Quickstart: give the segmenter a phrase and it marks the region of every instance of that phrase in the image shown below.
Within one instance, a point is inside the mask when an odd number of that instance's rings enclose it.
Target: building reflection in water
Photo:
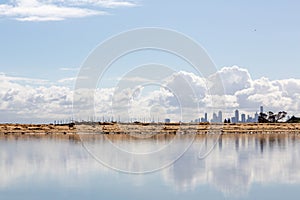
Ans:
[[[197,136],[193,143],[183,156],[170,166],[156,172],[166,185],[177,191],[191,191],[201,186],[208,185],[223,193],[226,196],[230,197],[237,196],[246,196],[254,184],[300,184],[300,136],[296,135],[274,135],[223,135],[217,138],[210,136]],[[28,137],[24,138],[20,137],[0,137],[0,171],[1,175],[0,184],[0,188],[6,188],[16,184],[22,180],[29,179],[37,174],[43,179],[47,179],[49,176],[56,180],[59,184],[64,185],[76,184],[77,180],[83,181],[82,176],[88,174],[92,175],[100,173],[104,174],[117,173],[114,171],[101,165],[97,162],[83,149],[80,141],[70,139],[48,138],[37,139],[33,137]],[[175,137],[167,136],[153,139],[149,138],[140,140],[129,136],[111,136],[110,141],[116,144],[120,147],[128,149],[137,149],[147,151],[157,147],[157,145],[169,145]],[[103,158],[115,162],[121,162],[128,167],[134,167],[129,159],[124,159],[113,156],[109,153],[114,146],[108,145],[108,141],[100,138],[96,138],[91,142],[100,146],[99,150],[104,154]],[[205,159],[199,159],[199,155],[200,147],[210,148],[215,143],[214,148]],[[153,162],[149,156],[143,161],[147,164]],[[147,176],[140,176],[139,181],[147,181]],[[174,143],[178,148],[182,148],[181,144]]]
[[[215,150],[203,161],[198,160],[194,155],[197,150],[196,146],[200,144],[202,139],[197,139],[189,151],[184,156],[169,169],[164,171],[165,182],[167,181],[179,190],[191,190],[200,185],[210,185],[214,186],[216,190],[220,191],[227,196],[243,196],[247,194],[253,184],[257,183],[265,185],[268,184],[300,184],[300,136],[268,135],[261,136],[247,135],[233,136],[221,136]]]

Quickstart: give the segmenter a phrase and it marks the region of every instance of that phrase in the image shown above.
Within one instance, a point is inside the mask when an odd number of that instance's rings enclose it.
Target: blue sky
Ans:
[[[290,78],[300,78],[300,61],[298,57],[300,50],[300,15],[299,11],[300,5],[299,1],[200,1],[138,0],[133,2],[137,6],[122,6],[110,8],[88,4],[79,7],[90,8],[94,10],[107,12],[107,15],[99,15],[75,18],[71,17],[58,21],[16,21],[17,16],[0,15],[1,36],[0,41],[0,67],[1,71],[11,75],[52,79],[61,78],[65,74],[57,75],[57,69],[62,68],[78,68],[90,52],[102,41],[115,34],[132,28],[153,26],[173,29],[192,37],[204,47],[215,62],[218,68],[225,66],[238,65],[248,69],[255,79],[265,75],[271,79]],[[1,4],[9,4],[9,1],[0,1]]]
[[[300,114],[300,88],[300,61],[299,57],[300,47],[300,2],[295,0],[277,1],[240,1],[236,0],[222,1],[199,1],[195,0],[185,1],[163,0],[11,0],[0,0],[0,83],[0,96],[4,101],[0,103],[0,110],[12,119],[29,122],[22,118],[35,109],[36,113],[43,111],[48,114],[45,119],[67,118],[71,114],[72,81],[86,58],[100,43],[112,36],[131,29],[146,27],[160,27],[178,31],[192,38],[204,48],[216,65],[220,75],[226,84],[228,101],[226,105],[230,113],[237,107],[251,113],[256,112],[260,104],[275,110],[284,109],[293,114]],[[160,58],[164,55],[150,54],[143,55],[139,54],[120,61],[107,75],[107,81],[116,81],[126,70],[120,70],[121,65],[133,65],[151,62],[151,58]],[[178,68],[186,69],[185,64],[170,56],[166,56],[168,63]],[[201,80],[192,74],[182,73],[187,79],[196,80],[195,87],[201,85]],[[113,88],[104,88],[103,94],[111,92]],[[30,117],[37,120],[42,117],[37,114]],[[58,109],[61,104],[68,110]],[[111,87],[110,83],[103,86]],[[32,89],[29,85],[36,85]],[[49,94],[54,90],[56,94]],[[158,94],[168,98],[165,94]],[[203,103],[208,99],[202,99]]]

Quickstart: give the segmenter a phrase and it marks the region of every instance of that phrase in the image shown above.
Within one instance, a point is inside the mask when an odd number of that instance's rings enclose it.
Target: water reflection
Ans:
[[[42,181],[50,178],[58,181],[56,182],[64,186],[72,184],[75,181],[80,179],[82,175],[91,170],[105,170],[107,169],[100,166],[87,156],[85,152],[82,150],[81,143],[71,138],[65,136],[57,137],[53,137],[49,136],[45,137],[27,136],[23,136],[17,137],[10,136],[6,137],[0,137],[0,172],[1,176],[0,181],[0,188],[8,188],[20,184],[24,181],[36,178]]]
[[[212,136],[197,136],[192,145],[184,155],[172,165],[151,175],[134,177],[134,179],[147,186],[149,177],[154,177],[159,182],[163,181],[166,186],[176,192],[183,192],[195,191],[199,188],[209,186],[220,192],[226,197],[247,197],[250,190],[256,184],[264,185],[285,184],[289,185],[300,184],[300,135],[266,135],[262,136],[256,135],[222,135],[216,142],[214,150],[204,159],[199,159],[199,152],[205,148],[209,148],[216,138]],[[82,147],[81,142],[73,138],[57,138],[49,137],[36,138],[32,136],[14,137],[8,137],[0,136],[0,190],[4,190],[12,186],[22,187],[25,181],[34,178],[41,182],[52,180],[63,187],[67,186],[78,187],[91,181],[91,177],[100,176],[118,173],[99,164]],[[154,139],[146,140],[133,139],[129,136],[110,136],[119,146],[133,149],[137,148],[147,150],[151,149],[158,144],[168,144],[174,136],[166,136]],[[104,149],[103,158],[115,162],[121,162],[129,168],[136,168],[130,159],[123,159],[109,153],[112,146],[107,144],[107,140],[101,139],[99,135],[97,140],[93,140],[93,144],[100,145]],[[142,161],[151,165],[152,159],[148,158]],[[126,179],[131,179],[129,175],[119,175]],[[176,145],[181,148],[180,144]]]
[[[204,185],[208,184],[214,186],[216,190],[221,191],[225,196],[234,197],[246,196],[252,185],[257,183],[262,185],[273,184],[300,184],[300,146],[299,141],[300,137],[293,135],[289,136],[279,135],[254,136],[248,135],[241,135],[239,136],[223,136],[219,138],[218,144],[215,149],[205,160],[201,161],[195,156],[197,149],[201,142],[201,137],[197,139],[187,154],[170,168],[164,171],[165,182],[167,181],[179,190],[189,190],[194,189],[200,185]]]

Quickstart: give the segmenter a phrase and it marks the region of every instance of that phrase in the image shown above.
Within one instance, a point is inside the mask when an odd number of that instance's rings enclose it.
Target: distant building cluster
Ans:
[[[234,123],[245,123],[254,122],[258,122],[259,113],[258,115],[257,111],[254,115],[254,116],[247,115],[243,113],[240,114],[239,110],[235,110],[234,112],[234,116],[233,116],[229,118],[224,120],[224,122],[231,123],[229,122]]]
[[[240,113],[239,109],[235,110],[232,116],[228,118],[223,118],[223,114],[221,110],[217,113],[213,112],[212,117],[209,121],[207,113],[204,113],[204,116],[200,118],[194,120],[194,122],[204,122],[219,123],[223,123],[221,122],[228,123],[245,123],[258,122],[259,114],[256,112],[253,116],[244,114],[245,113]],[[263,113],[263,106],[261,106],[260,109],[260,113]]]
[[[221,110],[217,112],[213,112],[211,118],[208,117],[208,113],[206,111],[203,116],[194,120],[191,120],[191,122],[202,123],[255,123],[261,121],[260,118],[266,116],[266,119],[270,119],[269,118],[274,116],[275,122],[277,118],[276,119],[276,114],[272,115],[269,114],[273,112],[268,111],[269,115],[265,114],[263,106],[260,106],[259,114],[258,112],[257,112],[251,115],[243,113],[242,113],[237,109],[233,111],[232,115],[228,117],[228,113],[226,113],[226,117],[224,117],[223,113]],[[148,119],[144,117],[140,117],[142,118],[131,118],[126,121],[130,123],[139,122],[158,123],[162,122],[167,123],[171,123],[172,119],[168,118],[162,119],[157,118],[157,122],[153,117],[152,119]],[[125,121],[121,121],[120,116],[116,119],[113,117],[105,117],[103,116],[102,118],[90,117],[89,116],[87,120],[77,120],[76,122],[127,122]],[[60,124],[73,123],[75,122],[72,118],[68,120],[56,120],[55,119],[54,124]],[[286,118],[292,122],[296,121],[300,121],[300,118],[293,117],[295,118],[291,119],[291,121],[289,116]],[[282,114],[282,113],[286,114],[286,112],[278,112]],[[284,115],[279,115],[282,116]]]

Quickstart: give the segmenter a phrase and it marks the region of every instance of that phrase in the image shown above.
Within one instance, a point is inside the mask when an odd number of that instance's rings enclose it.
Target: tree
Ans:
[[[288,120],[285,122],[289,123],[300,123],[300,118],[293,116]]]
[[[268,115],[264,113],[261,112],[259,115],[258,120],[259,123],[268,123],[269,122],[268,117]]]
[[[275,116],[276,122],[277,122],[282,119],[286,117],[287,113],[288,112],[282,111],[280,111],[276,116],[276,118]]]
[[[260,113],[258,118],[258,122],[261,123],[275,123],[279,122],[279,120],[283,119],[287,114],[287,112],[283,111],[281,111],[276,114],[271,111],[269,111],[268,114],[264,113]]]

